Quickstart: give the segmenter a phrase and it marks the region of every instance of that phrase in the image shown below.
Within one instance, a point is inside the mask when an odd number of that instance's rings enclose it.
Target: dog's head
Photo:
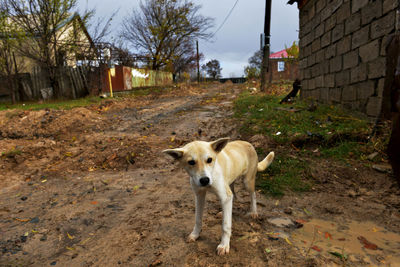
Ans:
[[[218,153],[225,147],[229,140],[229,138],[223,138],[212,142],[196,141],[190,143],[181,148],[164,150],[163,152],[173,157],[174,159],[179,161],[182,166],[188,173],[193,183],[198,186],[203,187],[207,186],[212,185],[213,181],[212,175]]]

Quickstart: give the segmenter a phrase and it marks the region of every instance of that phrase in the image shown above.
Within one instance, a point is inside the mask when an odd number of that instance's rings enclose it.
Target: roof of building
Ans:
[[[279,51],[275,53],[270,54],[269,58],[273,59],[288,58],[288,54],[286,50],[286,49]]]

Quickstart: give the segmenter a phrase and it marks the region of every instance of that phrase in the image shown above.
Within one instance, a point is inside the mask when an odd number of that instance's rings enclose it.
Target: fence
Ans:
[[[131,90],[135,88],[147,87],[158,86],[165,86],[173,83],[173,77],[172,73],[168,72],[133,68],[121,66],[116,66],[111,76],[113,91],[122,91]],[[103,92],[109,92],[109,86],[107,69],[103,76]]]
[[[100,80],[100,67],[93,68],[85,66],[76,67],[76,68],[65,66],[56,69],[56,74],[55,76],[59,91],[58,96],[60,98],[74,99],[88,95],[90,93],[98,93],[99,90],[95,89],[101,87]],[[55,95],[54,88],[52,87],[48,71],[44,70],[39,67],[34,67],[31,73],[23,73],[12,77],[12,79],[17,81],[18,92],[16,99],[20,101],[41,100],[46,100],[54,98]],[[11,89],[5,77],[0,77],[0,101],[10,101],[11,97]]]

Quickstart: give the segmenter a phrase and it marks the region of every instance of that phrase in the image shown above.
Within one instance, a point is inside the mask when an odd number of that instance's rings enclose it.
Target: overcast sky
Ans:
[[[238,4],[229,18],[223,27],[217,34],[212,43],[200,41],[200,51],[205,55],[206,61],[210,59],[215,59],[219,60],[223,69],[221,74],[225,77],[236,76],[242,76],[244,67],[247,63],[248,58],[260,48],[260,33],[264,31],[265,0],[239,0]],[[272,0],[271,50],[275,52],[279,51],[285,48],[285,44],[289,45],[298,40],[298,11],[296,5],[291,6],[286,4],[288,0]],[[119,30],[121,21],[123,17],[128,15],[132,9],[138,6],[139,0],[79,0],[79,8],[83,9],[87,6],[90,8],[96,8],[98,17],[108,17],[113,11],[120,10],[113,21],[112,27],[114,32]],[[194,0],[195,3],[202,5],[201,13],[206,16],[215,18],[215,26],[214,31],[219,27],[237,0]]]

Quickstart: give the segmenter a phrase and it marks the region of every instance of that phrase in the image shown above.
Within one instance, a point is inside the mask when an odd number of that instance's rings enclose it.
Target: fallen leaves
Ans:
[[[319,252],[323,251],[322,250],[322,249],[315,245],[310,248],[316,251]]]
[[[14,220],[21,222],[27,222],[31,220],[29,219],[24,219],[14,218]]]
[[[379,247],[375,244],[368,241],[365,237],[361,236],[359,236],[358,239],[360,242],[360,243],[364,245],[364,249],[365,248],[372,250],[377,250],[378,248]]]

